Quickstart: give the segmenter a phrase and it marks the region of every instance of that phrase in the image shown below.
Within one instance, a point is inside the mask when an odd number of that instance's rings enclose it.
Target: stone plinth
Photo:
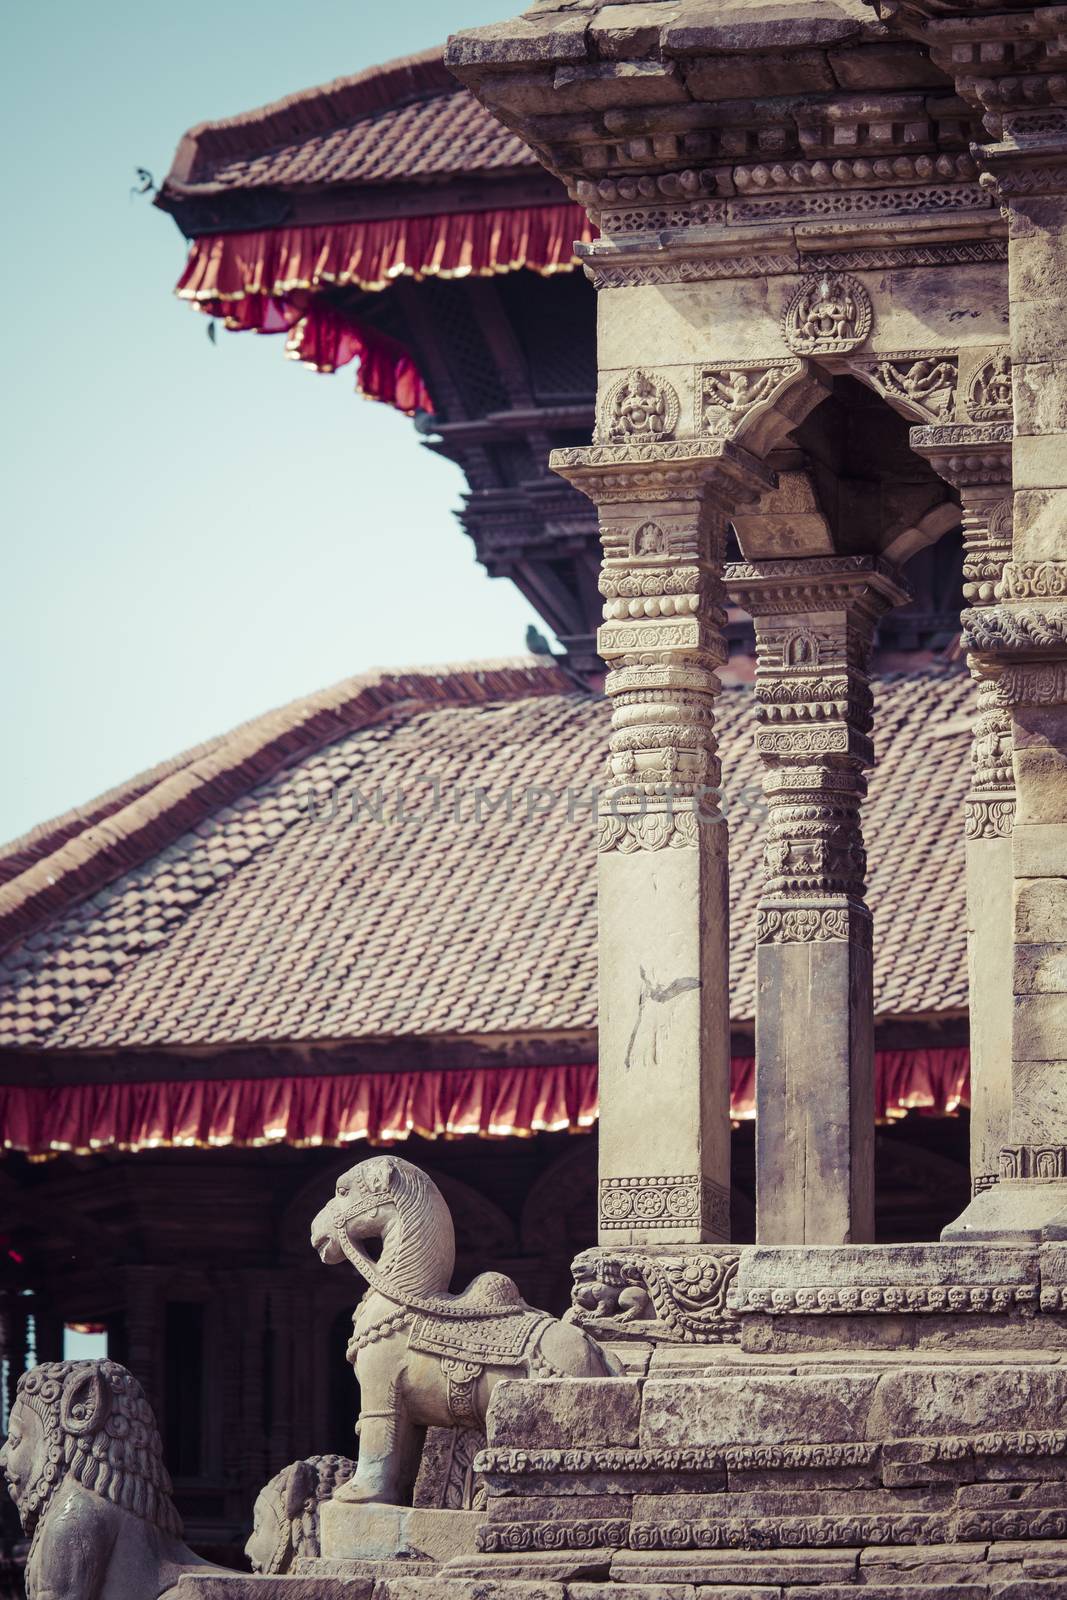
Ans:
[[[322,1559],[336,1563],[341,1561],[384,1560],[401,1557],[443,1562],[458,1556],[470,1554],[476,1549],[476,1531],[482,1515],[478,1512],[348,1503],[336,1499],[323,1503],[320,1514]]]
[[[235,1573],[222,1575],[185,1575],[175,1587],[165,1592],[166,1600],[370,1600],[375,1581],[372,1577],[273,1576],[269,1577]]]

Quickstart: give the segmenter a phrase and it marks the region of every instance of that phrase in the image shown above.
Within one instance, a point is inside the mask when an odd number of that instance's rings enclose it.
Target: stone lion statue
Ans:
[[[356,1472],[333,1496],[339,1501],[400,1503],[416,1463],[420,1429],[430,1426],[483,1429],[492,1389],[504,1378],[539,1376],[608,1377],[616,1373],[605,1352],[581,1331],[525,1304],[511,1278],[484,1272],[460,1295],[447,1292],[456,1259],[451,1214],[439,1190],[421,1170],[396,1156],[384,1155],[365,1160],[338,1179],[335,1196],[311,1222],[311,1243],[325,1264],[334,1265],[347,1259],[369,1286],[355,1312],[347,1354],[359,1382],[362,1404],[358,1427],[360,1446]],[[381,1239],[380,1255],[374,1261],[362,1241]]]
[[[110,1360],[46,1362],[21,1375],[0,1463],[25,1533],[32,1537],[25,1571],[28,1600],[156,1600],[186,1569],[213,1570],[182,1542],[182,1523],[173,1504],[157,1426],[140,1384],[122,1365]]]
[[[319,1507],[342,1484],[352,1477],[357,1463],[345,1457],[327,1453],[292,1463],[272,1478],[259,1493],[254,1508],[253,1531],[244,1549],[255,1574],[271,1576],[287,1574],[298,1557],[311,1558],[320,1556],[319,1527]]]

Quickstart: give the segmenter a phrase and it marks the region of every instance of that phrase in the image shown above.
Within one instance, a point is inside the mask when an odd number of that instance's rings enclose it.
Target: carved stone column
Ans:
[[[1008,8],[946,7],[937,0],[907,0],[884,8],[889,24],[921,40],[937,65],[954,77],[958,95],[980,113],[986,142],[972,146],[983,188],[995,196],[1008,223],[1008,317],[1010,345],[980,378],[994,404],[1012,397],[1012,549],[993,603],[964,612],[964,636],[981,672],[995,680],[996,704],[1011,712],[1016,811],[1012,842],[1012,1051],[1010,1137],[1000,1156],[1000,1181],[977,1195],[949,1234],[995,1240],[1067,1238],[1067,321],[1063,313],[1067,266],[1067,33],[1063,6],[1018,4]]]
[[[678,414],[672,387],[652,374],[636,373],[609,395],[603,432],[611,443],[554,452],[551,465],[598,503],[600,516],[605,621],[597,645],[609,669],[606,688],[613,707],[609,768],[599,807],[600,1105],[599,1238],[605,1244],[727,1241],[729,1237],[730,1136],[729,1111],[728,873],[726,824],[719,808],[719,770],[714,729],[717,669],[725,659],[722,567],[729,510],[772,484],[774,478],[745,451],[724,440],[655,441]]]
[[[971,1081],[971,1194],[977,1194],[997,1181],[1000,1152],[1008,1140],[1011,1107],[1012,957],[1011,921],[1012,889],[1011,837],[1015,806],[1010,710],[999,703],[995,676],[972,655],[968,662],[978,689],[972,753],[972,779],[965,806]],[[965,402],[987,420],[913,429],[912,444],[960,494],[964,535],[964,599],[970,608],[992,605],[1011,549],[1012,510],[1011,497],[1010,388],[997,387],[997,375],[1009,363],[999,352],[976,370]]]
[[[885,610],[909,597],[894,568],[871,557],[831,557],[734,563],[727,568],[728,592],[754,618],[757,648],[757,740],[769,810],[765,854],[767,880],[758,915],[756,1050],[757,1066],[757,1242],[841,1244],[873,1240],[873,1004],[871,916],[864,900],[865,859],[859,809],[866,792],[865,770],[873,763],[872,704],[867,668],[876,621]]]

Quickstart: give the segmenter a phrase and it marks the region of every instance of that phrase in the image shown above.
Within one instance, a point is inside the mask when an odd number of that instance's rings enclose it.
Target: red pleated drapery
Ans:
[[[401,278],[485,276],[525,269],[544,275],[575,269],[574,243],[592,239],[596,234],[580,206],[558,205],[285,228],[195,238],[176,293],[234,331],[287,332],[286,353],[319,371],[329,372],[358,358],[357,388],[406,412],[434,409],[431,394],[409,351],[366,322],[341,313],[323,297],[326,290],[350,287],[379,292]]]
[[[529,1136],[539,1132],[582,1132],[594,1126],[598,1113],[597,1070],[594,1064],[237,1079],[84,1084],[57,1086],[0,1085],[0,1147],[41,1157],[62,1152],[87,1153],[110,1149],[132,1151],[169,1147],[253,1146],[274,1144],[340,1146],[361,1140],[380,1145],[418,1135],[429,1138]],[[917,1107],[935,1114],[950,1114],[967,1102],[969,1059],[966,1048],[879,1052],[876,1057],[876,1112],[881,1121]],[[755,1113],[754,1060],[735,1056],[732,1063],[732,1115],[741,1121]]]

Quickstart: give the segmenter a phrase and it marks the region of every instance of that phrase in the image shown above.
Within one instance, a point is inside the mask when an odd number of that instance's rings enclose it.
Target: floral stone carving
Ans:
[[[635,369],[616,382],[607,393],[603,415],[602,435],[613,443],[652,442],[669,439],[673,434],[679,420],[680,406],[677,393],[669,383],[640,369]]]
[[[825,272],[806,277],[797,288],[784,313],[782,324],[783,337],[788,347],[799,355],[843,353],[859,347],[869,335],[872,323],[872,307],[867,291],[857,279],[848,274]]]
[[[244,1549],[254,1573],[262,1575],[281,1575],[289,1573],[296,1558],[317,1558],[320,1554],[319,1527],[319,1507],[355,1472],[356,1462],[348,1458],[328,1453],[292,1463],[270,1480],[257,1496],[253,1516],[253,1531]]]
[[[421,1427],[483,1428],[489,1398],[500,1379],[535,1376],[607,1377],[615,1370],[604,1352],[583,1332],[525,1304],[512,1280],[498,1273],[483,1273],[460,1295],[447,1292],[455,1261],[454,1233],[449,1209],[438,1189],[422,1171],[398,1157],[387,1155],[365,1160],[340,1177],[334,1197],[311,1223],[312,1246],[328,1266],[347,1260],[370,1286],[355,1311],[347,1354],[360,1384],[359,1455],[356,1473],[335,1492],[336,1500],[399,1504],[410,1479]],[[380,1256],[373,1260],[363,1240],[381,1239]]]
[[[138,1381],[114,1360],[43,1363],[20,1376],[0,1464],[24,1531],[31,1539],[26,1568],[27,1600],[151,1600],[176,1583],[184,1568],[214,1571],[182,1542],[182,1523],[174,1505],[155,1418]]]
[[[739,1341],[741,1325],[727,1305],[727,1296],[736,1276],[740,1251],[708,1246],[668,1252],[631,1248],[586,1250],[575,1259],[572,1304],[566,1319],[607,1337],[639,1339],[670,1343],[725,1344]]]

